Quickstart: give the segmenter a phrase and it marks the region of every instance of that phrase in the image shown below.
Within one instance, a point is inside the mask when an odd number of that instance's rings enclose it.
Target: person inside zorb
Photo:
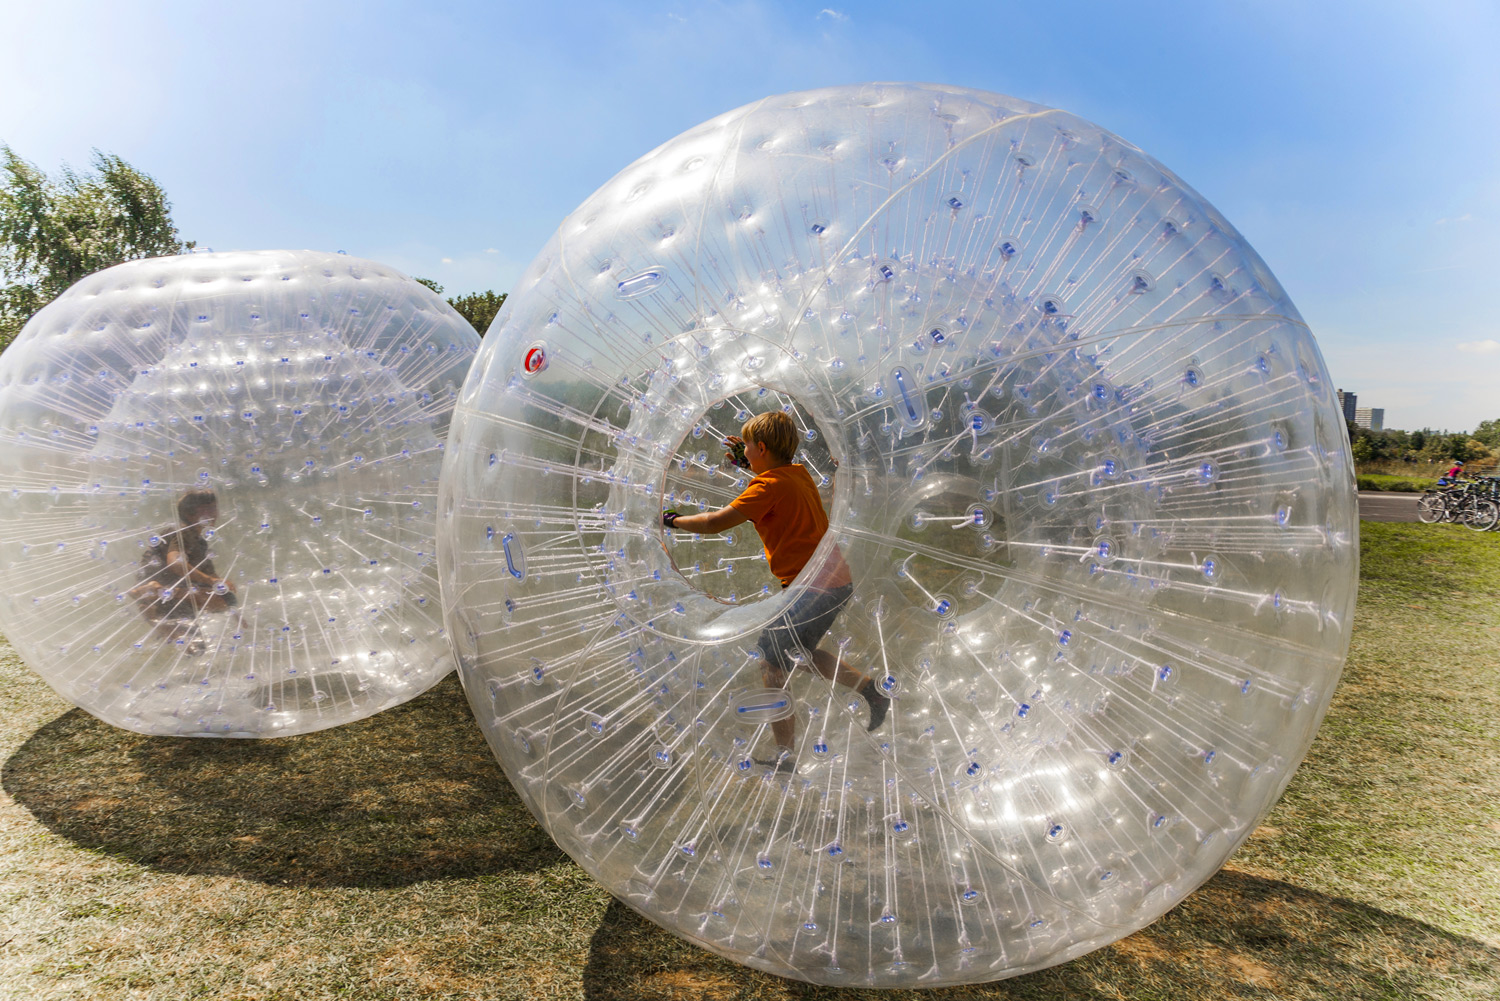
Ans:
[[[812,558],[828,527],[828,517],[813,480],[802,464],[793,462],[798,440],[796,428],[786,412],[773,411],[755,416],[742,426],[741,437],[729,437],[725,459],[755,473],[742,493],[722,509],[689,515],[667,509],[662,518],[664,527],[689,532],[718,533],[750,520],[761,538],[771,573],[787,588]],[[785,688],[794,666],[810,666],[824,677],[855,690],[867,701],[870,711],[868,730],[876,730],[884,720],[891,702],[872,679],[842,662],[842,657],[817,647],[853,594],[852,576],[838,547],[787,611],[762,633],[757,644],[764,657],[763,680],[768,687]],[[756,759],[758,763],[786,773],[794,771],[795,717],[789,716],[770,724],[778,748],[775,759]]]
[[[207,534],[218,523],[217,495],[212,490],[198,489],[185,492],[176,505],[180,526],[152,537],[142,559],[138,583],[130,592],[145,618],[156,624],[156,631],[167,641],[188,640],[189,653],[201,653],[205,644],[194,636],[194,621],[200,612],[224,612],[238,604],[234,584],[218,575],[210,554]]]

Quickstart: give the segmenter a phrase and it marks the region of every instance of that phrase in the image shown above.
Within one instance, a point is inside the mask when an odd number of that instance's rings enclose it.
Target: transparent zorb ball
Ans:
[[[1356,577],[1356,515],[1347,441],[1323,363],[1308,329],[1259,257],[1207,202],[1139,149],[1075,116],[997,95],[937,86],[870,84],[769,98],[698,126],[627,167],[564,221],[493,325],[459,400],[440,498],[439,552],[448,620],[472,707],[507,774],[557,841],[618,897],[676,934],[750,966],[819,983],[888,987],[983,982],[1059,963],[1142,928],[1215,873],[1275,801],[1310,743],[1346,656]],[[768,573],[754,526],[697,535],[660,528],[661,510],[717,510],[745,488],[749,474],[722,462],[723,443],[750,415],[785,410],[802,436],[797,457],[823,491],[832,525],[817,554],[786,592]],[[821,646],[892,698],[889,718],[871,732],[866,698],[809,670],[769,687],[759,636],[828,569],[836,546],[853,569],[854,593]],[[794,720],[793,772],[777,761],[772,727]]]
[[[0,627],[30,665],[67,699],[110,723],[145,733],[204,736],[269,736],[306,732],[367,716],[426,690],[452,668],[435,571],[435,497],[448,419],[479,339],[465,321],[430,290],[383,265],[334,253],[269,251],[188,255],[126,263],[83,279],[35,316],[0,359]]]

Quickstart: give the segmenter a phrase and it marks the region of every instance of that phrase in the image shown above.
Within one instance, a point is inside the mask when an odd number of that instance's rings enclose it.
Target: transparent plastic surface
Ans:
[[[382,265],[345,256],[294,250],[190,255],[130,262],[85,278],[34,317],[0,359],[0,627],[30,665],[65,698],[112,724],[146,733],[204,736],[268,736],[307,732],[364,717],[424,692],[453,666],[441,619],[433,533],[441,449],[456,396],[479,342],[471,327],[432,291]],[[178,503],[191,493],[199,507],[183,521]]]
[[[461,393],[440,496],[439,548],[446,612],[472,707],[506,772],[555,839],[624,902],[683,937],[751,966],[818,983],[889,987],[989,981],[1065,961],[1146,925],[1217,871],[1284,789],[1324,713],[1347,650],[1358,560],[1353,484],[1343,425],[1313,337],[1265,265],[1211,205],[1139,149],[1077,117],[996,95],[933,86],[871,85],[773,97],[694,128],[629,166],[570,215],[506,302]],[[752,525],[696,537],[659,528],[663,506],[690,512],[726,504],[745,484],[718,444],[747,414],[786,408],[807,440],[799,458],[824,488],[832,524],[818,555],[786,593],[768,575]],[[872,732],[862,698],[810,671],[795,671],[787,691],[796,728],[793,772],[775,769],[772,731],[781,695],[764,687],[757,636],[818,572],[837,544],[853,569],[854,595],[821,646],[892,695],[889,718]]]

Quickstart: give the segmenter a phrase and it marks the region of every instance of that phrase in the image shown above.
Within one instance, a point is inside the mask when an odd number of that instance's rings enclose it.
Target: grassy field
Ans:
[[[1360,491],[1377,491],[1419,493],[1434,487],[1437,481],[1437,477],[1419,477],[1360,472],[1357,476],[1357,486]]]
[[[826,990],[750,972],[680,942],[616,903],[550,842],[495,767],[453,678],[419,700],[370,720],[318,734],[267,742],[173,741],[119,732],[64,704],[5,651],[0,661],[0,998],[516,998],[811,999],[894,995]],[[1350,663],[1325,724],[1283,800],[1226,869],[1162,920],[1108,948],[1051,970],[973,989],[911,993],[907,997],[983,999],[1491,999],[1500,997],[1500,539],[1449,526],[1364,523],[1361,596]]]

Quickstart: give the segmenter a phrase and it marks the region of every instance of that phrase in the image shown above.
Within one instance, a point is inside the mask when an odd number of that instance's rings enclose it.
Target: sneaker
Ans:
[[[886,718],[891,701],[889,697],[879,690],[875,682],[871,679],[860,689],[860,693],[870,705],[870,719],[867,730],[873,731],[879,728]]]
[[[755,758],[751,759],[757,764],[771,769],[778,774],[793,774],[797,771],[794,759],[790,752],[783,752],[776,760]]]

